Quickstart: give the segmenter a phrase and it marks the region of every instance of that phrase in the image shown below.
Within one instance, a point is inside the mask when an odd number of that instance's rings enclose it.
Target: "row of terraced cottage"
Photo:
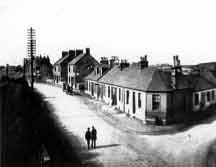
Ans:
[[[146,56],[142,57],[139,62],[130,64],[125,60],[119,61],[117,57],[112,57],[109,61],[107,57],[102,57],[99,63],[95,60],[88,49],[85,53],[81,53],[68,62],[66,67],[67,75],[63,81],[77,89],[84,84],[85,92],[91,96],[108,104],[113,106],[120,111],[124,112],[128,115],[141,120],[145,123],[150,122],[160,121],[165,124],[177,121],[182,121],[187,118],[187,116],[194,112],[201,110],[205,111],[206,108],[212,104],[216,103],[216,76],[214,71],[198,68],[198,66],[181,66],[178,56],[174,56],[174,66],[164,66],[166,65],[158,66],[150,66]],[[71,69],[77,73],[71,76]],[[78,59],[80,60],[75,63],[71,63]]]

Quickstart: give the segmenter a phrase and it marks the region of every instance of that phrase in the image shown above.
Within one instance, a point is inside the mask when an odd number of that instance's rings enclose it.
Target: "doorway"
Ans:
[[[137,113],[136,112],[136,103],[135,96],[135,92],[133,92],[133,114]]]

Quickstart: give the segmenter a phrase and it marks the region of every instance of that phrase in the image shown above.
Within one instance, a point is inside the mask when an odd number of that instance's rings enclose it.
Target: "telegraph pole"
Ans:
[[[31,68],[31,87],[33,90],[34,86],[34,58],[36,54],[36,41],[35,36],[36,38],[35,32],[35,28],[34,30],[31,26],[31,28],[27,30],[28,37],[27,42],[27,51],[28,57],[30,57],[31,64],[30,62]]]
[[[9,76],[9,66],[10,65],[6,64],[6,73],[7,79]]]
[[[26,58],[24,58],[23,65],[23,75],[26,80]]]

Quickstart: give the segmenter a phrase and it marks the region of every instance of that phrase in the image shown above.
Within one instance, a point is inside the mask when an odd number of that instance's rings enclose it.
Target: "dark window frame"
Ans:
[[[141,108],[142,107],[141,102],[141,93],[138,93],[138,107]]]
[[[206,97],[207,95],[207,102],[209,102],[211,100],[210,93],[208,90]]]
[[[197,93],[195,93],[194,102],[195,105],[198,105],[200,100],[199,99],[199,94]]]
[[[152,94],[152,109],[153,111],[158,110],[160,110],[161,106],[161,95],[159,94]]]
[[[215,99],[215,92],[216,91],[212,90],[211,94],[212,98],[211,96],[213,102]]]
[[[108,97],[110,97],[110,86],[108,86]]]
[[[128,89],[126,92],[126,104],[129,104],[129,99],[130,93]]]
[[[121,99],[121,88],[119,88],[119,102]]]

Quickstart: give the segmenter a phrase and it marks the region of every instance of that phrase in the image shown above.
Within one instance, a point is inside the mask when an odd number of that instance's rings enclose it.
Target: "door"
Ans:
[[[91,95],[94,96],[94,86],[92,82],[91,85]]]
[[[205,92],[202,92],[201,95],[201,101],[200,108],[202,109],[205,105]]]
[[[96,84],[97,96],[98,100],[99,99],[101,92],[100,85],[98,84]]]
[[[112,87],[111,90],[112,104],[113,105],[117,105],[117,88]]]
[[[133,114],[135,114],[136,110],[136,103],[135,96],[135,92],[133,92],[133,105],[132,103],[133,107]]]

